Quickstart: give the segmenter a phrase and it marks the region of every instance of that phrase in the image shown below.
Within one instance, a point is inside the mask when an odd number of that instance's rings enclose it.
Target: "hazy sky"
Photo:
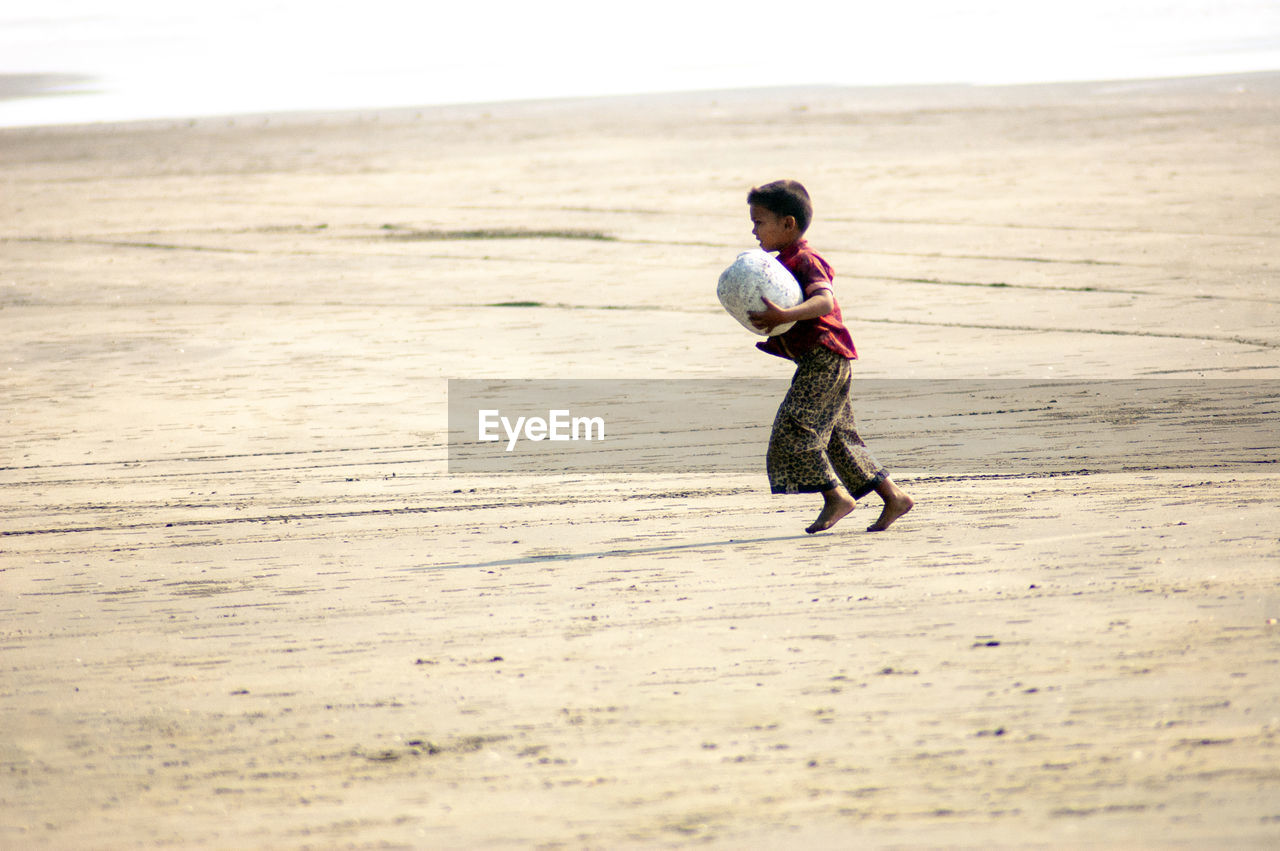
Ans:
[[[0,10],[0,73],[77,72],[99,78],[99,96],[68,98],[49,109],[132,110],[173,115],[266,109],[388,105],[626,92],[822,83],[859,85],[942,82],[999,83],[1199,74],[1280,68],[1280,0],[1015,0],[821,2],[788,5],[747,0],[732,3],[664,0],[619,5],[585,0],[474,0],[470,3],[393,0],[286,2],[267,0],[212,0],[206,4],[153,0],[49,0],[21,11]],[[0,123],[17,123],[11,102],[0,105]]]

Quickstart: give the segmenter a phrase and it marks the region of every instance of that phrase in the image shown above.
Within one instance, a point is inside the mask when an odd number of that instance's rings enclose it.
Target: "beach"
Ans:
[[[1280,841],[1280,542],[1276,415],[1280,382],[1280,74],[993,87],[798,88],[0,129],[0,307],[5,453],[0,470],[0,848],[426,848],[1275,847]],[[819,499],[770,495],[762,467],[768,420],[741,438],[759,447],[760,471],[700,472],[696,439],[655,444],[688,470],[620,469],[526,475],[449,470],[450,379],[787,380],[791,364],[762,354],[715,300],[716,277],[751,241],[746,190],[782,176],[802,180],[815,199],[810,241],[834,266],[836,293],[859,352],[854,382],[1063,381],[1080,397],[1016,405],[980,400],[914,410],[855,395],[864,435],[917,506],[885,533],[862,532],[878,511],[872,496],[829,533],[804,535]],[[1027,444],[1012,462],[954,461],[985,434],[1010,434]],[[1141,407],[1106,394],[1125,381],[1162,382]],[[1195,396],[1219,412],[1195,418],[1159,401]],[[1147,422],[1180,440],[1146,452]]]

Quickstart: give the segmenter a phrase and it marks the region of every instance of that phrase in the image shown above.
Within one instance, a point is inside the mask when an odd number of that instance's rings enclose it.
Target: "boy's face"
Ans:
[[[799,234],[794,218],[790,216],[780,216],[758,205],[750,205],[750,217],[753,224],[752,232],[763,250],[770,252],[780,251],[795,241]]]

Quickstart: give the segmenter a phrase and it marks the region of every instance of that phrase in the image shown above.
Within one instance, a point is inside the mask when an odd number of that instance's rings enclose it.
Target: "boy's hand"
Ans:
[[[778,325],[791,321],[780,307],[762,296],[761,299],[764,305],[764,309],[760,311],[754,311],[748,312],[748,316],[754,326],[767,332]]]

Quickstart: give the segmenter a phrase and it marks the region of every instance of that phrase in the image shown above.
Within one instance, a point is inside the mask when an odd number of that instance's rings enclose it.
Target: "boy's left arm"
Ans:
[[[831,290],[826,288],[814,288],[813,294],[800,303],[790,308],[782,308],[766,298],[761,297],[765,307],[762,311],[750,312],[748,316],[756,327],[766,331],[784,323],[801,321],[825,316],[834,309],[834,301]]]
[[[798,305],[791,308],[782,308],[763,298],[765,309],[759,312],[749,313],[749,317],[757,327],[767,331],[780,324],[818,318],[832,312],[835,307],[830,268],[824,261],[816,261],[814,257],[805,255],[799,258],[794,268],[790,269],[800,285],[805,297]]]

